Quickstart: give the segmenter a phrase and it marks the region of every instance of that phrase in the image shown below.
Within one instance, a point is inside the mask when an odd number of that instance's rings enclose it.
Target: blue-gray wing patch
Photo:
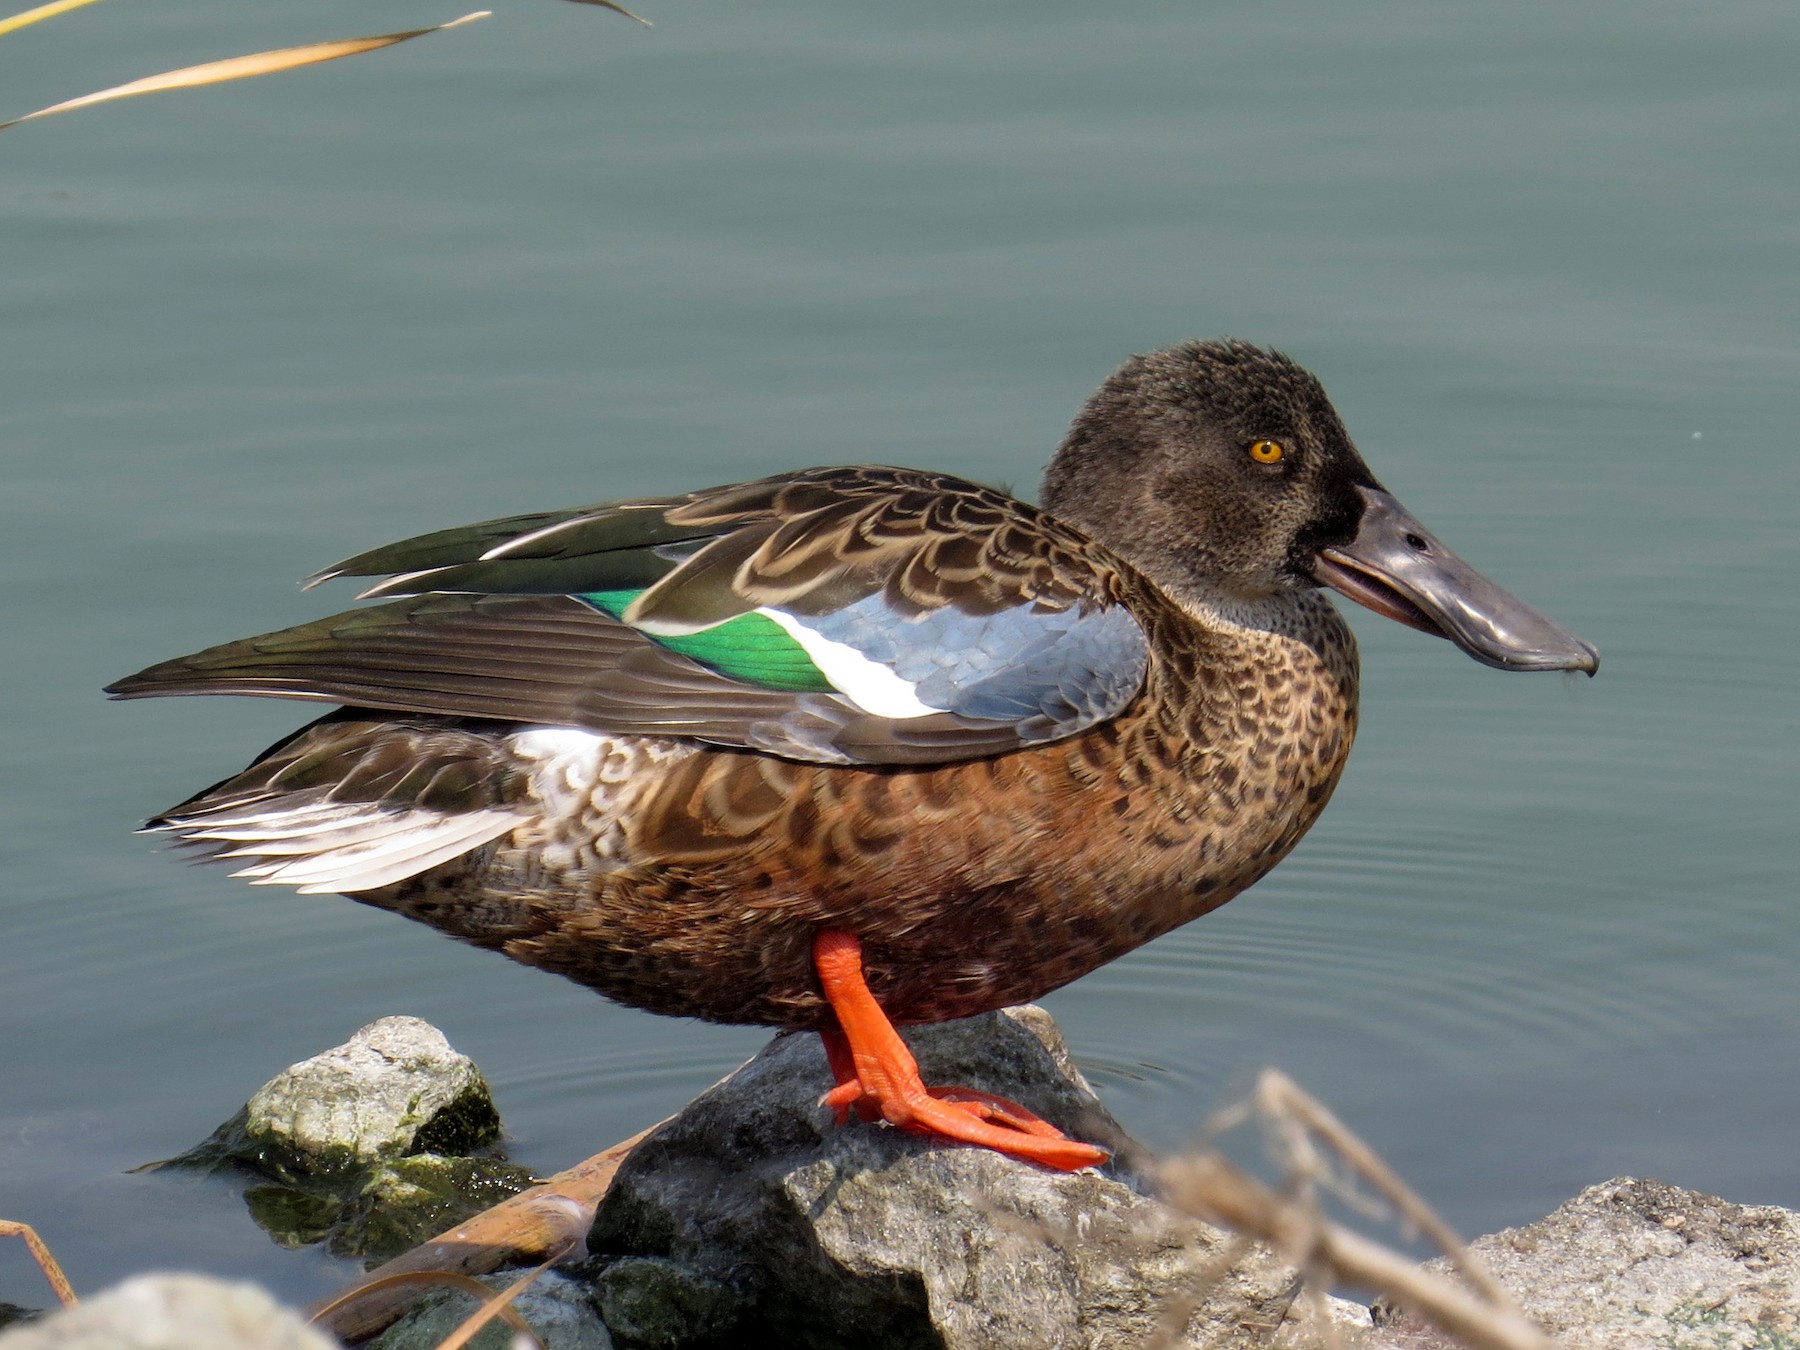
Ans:
[[[829,614],[799,616],[763,610],[807,646],[839,694],[867,712],[897,720],[944,712],[961,719],[1010,725],[1021,744],[1067,737],[1118,714],[1141,687],[1148,662],[1148,645],[1140,626],[1124,608],[1075,605],[1061,610],[1026,605],[975,616],[949,605],[909,620],[897,616],[881,595],[872,595]],[[841,649],[833,660],[827,643]]]

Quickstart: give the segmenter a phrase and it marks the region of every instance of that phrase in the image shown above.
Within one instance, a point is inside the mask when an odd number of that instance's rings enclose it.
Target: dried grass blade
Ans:
[[[647,28],[653,27],[652,23],[612,0],[572,0],[571,2],[591,5],[604,8],[616,12],[637,22]],[[75,3],[91,3],[93,0],[74,0]]]
[[[508,1312],[517,1312],[509,1305],[553,1264],[568,1254],[564,1251],[555,1254],[548,1260],[528,1271],[504,1289],[494,1294],[438,1344],[433,1350],[460,1350],[496,1316],[502,1316]],[[539,1341],[539,1350],[544,1350]]]
[[[398,1272],[357,1285],[315,1311],[308,1318],[309,1323],[318,1323],[336,1309],[361,1295],[375,1290],[410,1284],[422,1284],[453,1288],[469,1293],[484,1305],[493,1297],[493,1291],[470,1276],[448,1270],[415,1270]],[[517,1331],[531,1338],[542,1350],[541,1343],[527,1322],[510,1305],[502,1305],[496,1313]]]
[[[0,125],[1,130],[32,120],[103,102],[150,93],[189,88],[269,74],[376,50],[432,33],[439,32],[489,16],[490,11],[479,11],[438,26],[382,35],[294,47],[221,60],[157,74],[43,108]]]
[[[1264,1185],[1216,1154],[1194,1154],[1165,1163],[1159,1176],[1172,1203],[1196,1216],[1263,1241],[1291,1258],[1309,1258],[1328,1269],[1334,1280],[1381,1291],[1434,1322],[1475,1350],[1557,1350],[1553,1341],[1510,1306],[1489,1305],[1469,1291],[1412,1263],[1410,1259],[1333,1223]]]
[[[0,1220],[0,1237],[17,1236],[21,1238],[60,1302],[66,1307],[76,1306],[78,1299],[65,1274],[47,1246],[31,1226],[20,1221]]]
[[[412,1302],[387,1276],[418,1270],[455,1269],[468,1274],[485,1273],[521,1259],[546,1260],[567,1249],[572,1240],[584,1240],[594,1213],[621,1164],[637,1145],[664,1122],[618,1143],[554,1177],[541,1186],[514,1197],[390,1261],[330,1299],[307,1309],[309,1317],[343,1341],[354,1344],[371,1338],[403,1315]]]
[[[92,3],[97,0],[54,0],[48,3],[5,19],[0,19],[0,36]]]
[[[1472,1257],[1464,1240],[1406,1182],[1322,1103],[1279,1070],[1265,1068],[1255,1089],[1265,1108],[1299,1122],[1307,1131],[1323,1139],[1377,1190],[1405,1220],[1437,1245],[1468,1282],[1490,1303],[1513,1310],[1513,1300],[1483,1264]]]

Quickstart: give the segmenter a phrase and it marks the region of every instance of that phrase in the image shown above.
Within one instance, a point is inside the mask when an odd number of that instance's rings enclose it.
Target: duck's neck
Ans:
[[[1270,636],[1299,641],[1324,653],[1347,650],[1352,670],[1355,665],[1355,646],[1350,630],[1335,606],[1320,589],[1278,589],[1254,594],[1193,580],[1180,588],[1160,588],[1163,595],[1189,620],[1201,628],[1240,641],[1255,643]]]
[[[1265,691],[1284,689],[1309,701],[1325,722],[1354,727],[1359,682],[1357,649],[1350,627],[1322,591],[1284,590],[1253,598],[1221,592],[1208,595],[1196,587],[1179,596],[1157,588],[1154,601],[1133,606],[1150,633],[1152,651],[1161,655],[1152,672],[1152,701],[1161,706],[1179,733],[1202,745],[1226,734],[1220,727],[1237,721],[1244,700],[1259,701]]]

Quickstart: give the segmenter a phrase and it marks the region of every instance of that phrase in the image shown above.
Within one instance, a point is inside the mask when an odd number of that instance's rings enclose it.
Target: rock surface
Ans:
[[[501,1125],[486,1081],[472,1061],[452,1048],[440,1030],[418,1018],[393,1016],[366,1025],[346,1043],[289,1067],[258,1090],[239,1113],[178,1162],[193,1164],[236,1162],[283,1181],[325,1177],[392,1159],[421,1153],[466,1154],[495,1142]]]
[[[1774,1206],[1742,1206],[1657,1181],[1620,1178],[1588,1188],[1538,1223],[1476,1239],[1471,1247],[1535,1322],[1566,1346],[1587,1350],[1800,1350],[1800,1214]],[[1456,1342],[1378,1304],[1370,1346],[1407,1350],[1450,1350]]]
[[[576,1281],[552,1271],[544,1274],[511,1305],[521,1314],[549,1350],[614,1350],[614,1343],[595,1308],[588,1289]],[[433,1350],[475,1310],[472,1298],[446,1291],[430,1295],[412,1312],[367,1345],[367,1350]],[[511,1350],[513,1331],[498,1318],[469,1342],[469,1350]],[[481,1278],[482,1283],[497,1291],[510,1285],[517,1277],[515,1273]]]
[[[596,1298],[620,1350],[649,1350],[762,1343],[812,1347],[1091,1350],[1152,1345],[1166,1320],[1174,1328],[1170,1347],[1266,1345],[1293,1302],[1292,1271],[1259,1249],[1238,1250],[1229,1239],[1151,1199],[1131,1162],[1135,1148],[1072,1070],[1053,1023],[1038,1009],[1027,1009],[907,1032],[927,1082],[957,1083],[1014,1098],[1072,1134],[1120,1150],[1106,1172],[1056,1173],[985,1150],[931,1142],[881,1125],[835,1126],[816,1100],[833,1082],[815,1036],[784,1036],[641,1145],[621,1170],[596,1219],[590,1243]]]
[[[493,1158],[460,1156],[491,1146],[499,1137],[500,1121],[485,1079],[471,1060],[454,1050],[439,1029],[417,1018],[395,1016],[370,1023],[344,1044],[291,1066],[262,1087],[236,1115],[171,1166],[246,1170],[270,1183],[248,1187],[244,1200],[254,1220],[280,1245],[294,1247],[322,1242],[337,1256],[394,1256],[532,1184],[530,1172]]]
[[[153,1274],[135,1277],[74,1307],[0,1333],[0,1350],[338,1350],[338,1342],[306,1325],[299,1314],[276,1303],[268,1294],[253,1285],[221,1281],[197,1275]]]

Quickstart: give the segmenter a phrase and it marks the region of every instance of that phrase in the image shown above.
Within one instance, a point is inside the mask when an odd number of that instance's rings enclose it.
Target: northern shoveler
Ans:
[[[952,1019],[1035,998],[1222,904],[1265,874],[1314,822],[1340,777],[1357,723],[1357,657],[1352,637],[1321,585],[1505,670],[1596,670],[1596,650],[1477,574],[1404,510],[1366,468],[1317,380],[1280,353],[1217,340],[1132,358],[1085,405],[1047,471],[1039,507],[944,473],[881,467],[817,468],[664,498],[517,516],[425,535],[356,556],[314,577],[388,576],[362,594],[383,603],[162,663],[109,687],[116,697],[241,693],[343,704],[227,779],[151,821],[260,884],[347,894],[653,1012],[821,1032],[840,1083],[828,1105],[1070,1169],[1105,1157],[1006,1101],[923,1085],[893,1025]]]

